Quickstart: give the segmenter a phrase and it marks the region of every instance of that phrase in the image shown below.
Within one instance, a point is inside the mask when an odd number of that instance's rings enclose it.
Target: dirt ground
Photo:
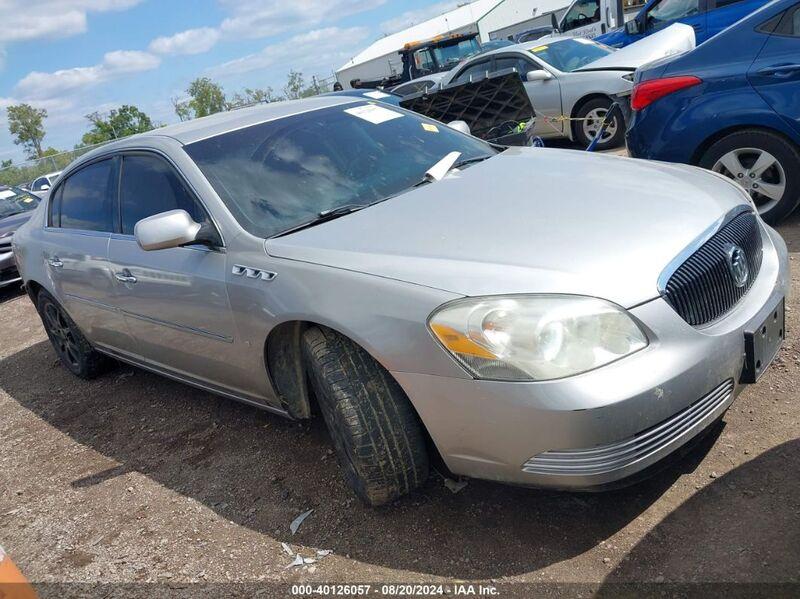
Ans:
[[[75,378],[59,365],[29,299],[13,290],[0,291],[0,543],[45,596],[198,595],[279,595],[291,593],[291,583],[436,582],[457,596],[456,580],[488,583],[499,596],[621,594],[625,591],[723,591],[700,583],[782,583],[777,586],[732,586],[726,594],[798,595],[800,586],[800,390],[800,222],[800,213],[780,228],[792,252],[793,296],[787,308],[789,339],[762,382],[744,392],[716,429],[689,455],[646,482],[625,490],[599,494],[572,494],[536,491],[474,481],[455,495],[435,475],[422,490],[386,509],[370,509],[357,502],[343,484],[321,422],[293,423],[124,365],[90,383]],[[317,562],[295,568],[281,543]],[[295,516],[313,509],[294,536],[288,528]],[[557,582],[581,586],[550,586]]]

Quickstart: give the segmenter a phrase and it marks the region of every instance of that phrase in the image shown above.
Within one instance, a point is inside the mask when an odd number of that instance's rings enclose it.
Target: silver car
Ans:
[[[569,37],[546,38],[499,49],[466,60],[439,80],[441,86],[464,83],[488,73],[514,68],[519,74],[538,116],[534,132],[543,138],[566,137],[585,147],[594,139],[613,101],[629,95],[633,87],[633,72],[644,64],[667,55],[688,51],[694,47],[694,31],[688,25],[678,24],[618,51],[588,39]],[[597,149],[604,150],[624,144],[625,121],[618,112],[601,139]]]
[[[328,426],[347,480],[361,499],[376,505],[391,501],[425,482],[432,458],[439,455],[452,474],[532,486],[581,489],[623,484],[686,444],[723,415],[746,384],[755,382],[771,362],[782,340],[788,260],[785,242],[760,220],[743,190],[723,177],[694,168],[563,150],[527,148],[500,149],[411,112],[357,98],[328,97],[258,106],[163,128],[96,149],[67,168],[50,196],[13,238],[20,270],[57,354],[68,369],[80,377],[98,376],[110,357],[291,418],[304,420],[320,412]]]

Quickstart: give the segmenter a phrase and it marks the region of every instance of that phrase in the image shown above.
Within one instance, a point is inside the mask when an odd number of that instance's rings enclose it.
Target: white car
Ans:
[[[586,147],[593,140],[615,97],[628,96],[632,92],[634,71],[642,65],[662,57],[694,49],[694,31],[690,26],[678,24],[618,51],[588,39],[569,37],[547,38],[503,48],[468,59],[447,74],[441,81],[441,87],[469,82],[488,73],[513,68],[519,72],[537,115],[534,133],[542,137],[567,137]],[[605,133],[597,149],[608,149],[624,143],[625,125],[622,115],[617,115]]]
[[[43,175],[35,179],[29,186],[30,191],[37,192],[46,192],[52,187],[62,171],[57,171]]]

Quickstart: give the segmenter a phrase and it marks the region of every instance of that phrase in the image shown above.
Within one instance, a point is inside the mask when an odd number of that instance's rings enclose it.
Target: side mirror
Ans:
[[[552,79],[553,75],[548,71],[542,69],[529,71],[526,75],[525,80],[528,82],[540,81],[544,81]]]
[[[202,225],[196,223],[186,211],[178,209],[150,216],[136,223],[134,230],[134,234],[139,245],[144,251],[150,251],[180,247],[197,241]]]
[[[465,121],[461,120],[456,120],[448,123],[448,127],[465,134],[471,135],[471,130],[469,126]]]
[[[40,188],[40,191],[47,191],[50,189],[50,185],[46,184],[42,184]]]
[[[625,30],[628,35],[636,35],[641,32],[640,28],[640,24],[637,18],[632,20],[625,22]]]
[[[553,33],[558,33],[560,28],[558,20],[555,12],[551,12],[550,14],[551,18],[551,26],[553,30]]]

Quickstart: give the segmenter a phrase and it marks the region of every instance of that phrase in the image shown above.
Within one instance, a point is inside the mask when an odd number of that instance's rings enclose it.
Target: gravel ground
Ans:
[[[43,596],[108,595],[196,594],[204,583],[259,583],[255,586],[214,587],[215,594],[285,594],[293,582],[484,582],[497,585],[499,596],[528,596],[535,590],[568,595],[606,589],[611,596],[628,587],[613,583],[687,583],[685,589],[709,589],[695,583],[792,583],[796,586],[748,587],[748,594],[767,587],[769,595],[800,593],[800,344],[792,333],[800,329],[800,213],[780,229],[792,251],[793,296],[788,305],[789,340],[761,383],[743,393],[718,427],[689,455],[648,481],[624,490],[599,494],[571,494],[536,491],[474,481],[455,495],[436,476],[419,492],[386,509],[369,509],[354,500],[342,481],[321,422],[293,423],[124,365],[90,383],[76,379],[59,365],[29,299],[10,289],[0,294],[0,543],[34,583],[86,583],[38,587]],[[307,557],[319,557],[316,563],[295,567],[281,543]],[[294,535],[288,526],[296,516],[314,509]],[[545,586],[553,582],[585,584],[578,587]],[[99,582],[129,586],[90,586]]]

